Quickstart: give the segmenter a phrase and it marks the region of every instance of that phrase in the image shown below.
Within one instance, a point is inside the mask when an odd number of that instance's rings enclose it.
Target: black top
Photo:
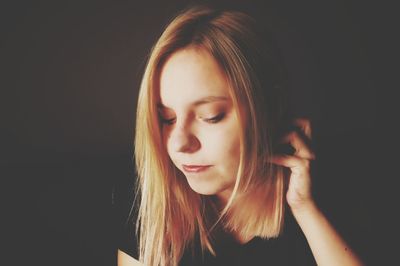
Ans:
[[[290,266],[311,266],[316,264],[308,244],[301,230],[291,215],[286,215],[286,220],[284,229],[282,234],[277,238],[267,240],[257,237],[244,244],[240,244],[232,240],[227,239],[219,242],[214,246],[217,255],[215,258],[210,252],[205,252],[203,259],[200,252],[200,247],[196,246],[194,254],[191,249],[186,250],[179,264],[185,266],[194,266],[207,265],[212,266],[216,265],[221,266],[227,265],[232,266],[238,265],[253,266],[259,265]],[[120,238],[119,249],[130,255],[134,258],[138,258],[137,246],[133,223],[128,222]]]

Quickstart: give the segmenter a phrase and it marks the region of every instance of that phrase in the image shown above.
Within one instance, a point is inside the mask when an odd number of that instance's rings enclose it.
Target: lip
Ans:
[[[206,170],[210,167],[212,166],[210,165],[182,165],[183,168],[185,172],[192,173],[197,173],[202,172]]]

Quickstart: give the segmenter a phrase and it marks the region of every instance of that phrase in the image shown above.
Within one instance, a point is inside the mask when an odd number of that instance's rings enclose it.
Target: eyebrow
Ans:
[[[228,97],[222,96],[207,96],[191,103],[191,105],[196,106],[197,106],[201,105],[218,101],[228,101]],[[157,106],[160,109],[167,108],[169,107],[164,106],[162,103],[158,103]]]

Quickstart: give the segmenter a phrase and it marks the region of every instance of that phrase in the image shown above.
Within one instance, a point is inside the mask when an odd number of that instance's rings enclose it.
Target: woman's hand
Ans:
[[[271,160],[273,163],[290,168],[291,171],[288,190],[286,195],[287,201],[297,222],[302,230],[306,238],[318,265],[340,265],[359,266],[364,264],[360,258],[356,255],[323,214],[316,205],[312,197],[311,188],[311,182],[310,165],[315,156],[309,144],[311,141],[311,124],[309,120],[305,119],[297,119],[293,122],[300,128],[300,133],[294,131],[285,136],[282,141],[291,145],[295,150],[294,155],[276,155]]]
[[[300,132],[293,131],[286,135],[281,141],[290,144],[295,150],[294,155],[287,155],[283,154],[275,155],[271,160],[273,163],[290,168],[291,172],[289,181],[288,190],[286,196],[287,201],[292,210],[293,211],[302,209],[303,207],[314,203],[311,190],[311,178],[310,169],[311,161],[315,159],[315,155],[310,146],[311,138],[312,134],[311,123],[308,119],[299,118],[294,121],[295,126],[299,128]]]

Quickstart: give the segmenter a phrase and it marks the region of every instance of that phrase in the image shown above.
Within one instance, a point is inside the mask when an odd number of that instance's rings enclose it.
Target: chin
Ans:
[[[212,189],[194,186],[190,186],[193,191],[199,194],[204,195],[214,195],[218,193],[215,189]]]
[[[198,184],[198,182],[191,182],[188,178],[188,183],[191,189],[195,192],[202,195],[216,195],[220,190],[219,188],[210,184]]]

